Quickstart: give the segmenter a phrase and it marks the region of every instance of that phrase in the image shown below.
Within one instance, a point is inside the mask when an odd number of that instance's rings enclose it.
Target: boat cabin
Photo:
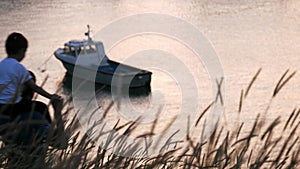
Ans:
[[[64,44],[64,50],[65,54],[71,55],[75,57],[79,57],[77,56],[84,54],[82,55],[91,54],[96,54],[97,52],[102,56],[106,55],[105,54],[103,44],[100,42],[91,42],[83,40],[73,40]]]
[[[69,56],[73,56],[76,58],[80,57],[84,57],[91,62],[97,61],[101,60],[101,64],[105,64],[106,63],[108,59],[105,53],[103,43],[99,41],[83,40],[73,40],[64,44],[64,51],[63,53]]]

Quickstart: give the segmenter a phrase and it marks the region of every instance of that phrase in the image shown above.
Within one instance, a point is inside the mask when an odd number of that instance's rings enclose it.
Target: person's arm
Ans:
[[[42,88],[36,85],[34,81],[31,79],[25,82],[26,87],[27,86],[32,90],[35,92],[36,92],[41,95],[51,100],[60,99],[61,99],[60,96],[59,96],[55,94],[51,94],[46,91]]]

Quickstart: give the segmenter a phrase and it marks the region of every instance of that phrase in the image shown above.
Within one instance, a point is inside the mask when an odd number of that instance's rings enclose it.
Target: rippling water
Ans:
[[[65,70],[60,62],[52,56],[54,50],[62,46],[67,40],[84,38],[83,34],[86,30],[86,25],[90,24],[94,34],[106,25],[119,18],[141,13],[158,13],[171,15],[187,21],[199,29],[211,43],[218,55],[224,71],[225,87],[226,119],[231,122],[238,109],[238,104],[241,89],[245,89],[258,69],[262,67],[262,72],[255,83],[244,105],[244,109],[241,120],[253,120],[257,113],[262,113],[265,109],[277,82],[286,69],[297,71],[300,66],[300,2],[296,0],[224,0],[186,0],[144,1],[114,0],[110,1],[76,0],[71,1],[63,0],[0,0],[0,58],[5,58],[4,42],[8,34],[13,31],[23,32],[30,42],[27,58],[22,62],[26,67],[36,73],[39,83],[49,75],[49,79],[44,87],[53,93],[64,77]],[[210,80],[204,65],[200,62],[192,51],[176,40],[157,35],[141,35],[126,39],[107,51],[108,56],[113,60],[124,61],[139,51],[156,48],[168,52],[180,59],[194,77],[198,91],[188,91],[187,95],[196,92],[199,96],[198,104],[200,113],[211,101],[211,95]],[[182,99],[182,88],[170,73],[157,67],[144,68],[153,71],[152,90],[152,96],[137,97],[131,99],[136,109],[142,112],[150,103],[151,97],[155,102],[156,106],[163,108],[161,122],[159,127],[163,128],[163,124],[181,111],[182,106],[191,102]],[[300,76],[297,74],[284,88],[277,99],[273,102],[270,110],[271,114],[268,118],[272,119],[280,115],[284,116],[300,105]],[[110,100],[110,93],[102,92],[97,97],[100,106],[105,107]],[[114,120],[123,117],[118,114],[113,114],[108,117]],[[40,72],[43,68],[47,72]],[[135,66],[140,66],[137,62]],[[177,67],[169,66],[173,69]]]

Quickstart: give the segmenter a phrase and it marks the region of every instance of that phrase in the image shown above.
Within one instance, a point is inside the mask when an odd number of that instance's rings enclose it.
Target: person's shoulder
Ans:
[[[28,70],[20,63],[20,62],[15,59],[11,58],[6,58],[2,60],[2,65],[0,66],[3,66],[12,70],[14,70],[14,72],[19,72],[19,71],[23,72]]]
[[[2,60],[1,58],[0,64],[3,64],[7,62],[10,62],[10,59],[8,58],[3,58]]]
[[[7,59],[10,64],[12,64],[22,67],[24,67],[20,62],[13,58],[9,58]]]
[[[1,63],[6,64],[20,64],[17,60],[13,58],[7,58],[9,57],[5,58],[2,60],[1,59]]]
[[[13,68],[14,69],[19,66],[20,62],[19,64],[18,61],[14,59],[10,58],[4,58],[4,59],[0,61],[0,66],[4,69],[11,68],[9,69]]]

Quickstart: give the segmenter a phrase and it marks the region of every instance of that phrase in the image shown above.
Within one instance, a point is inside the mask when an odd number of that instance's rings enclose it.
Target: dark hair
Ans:
[[[20,49],[24,49],[26,50],[28,46],[28,42],[27,39],[20,33],[14,32],[10,34],[7,38],[5,46],[6,50],[6,51],[8,55],[17,54]]]

